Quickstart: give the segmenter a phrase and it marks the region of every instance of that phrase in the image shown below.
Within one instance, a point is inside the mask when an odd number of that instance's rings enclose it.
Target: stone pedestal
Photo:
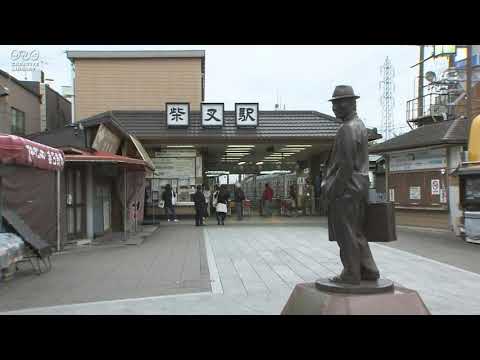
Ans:
[[[396,287],[387,292],[384,291],[376,294],[357,294],[326,291],[322,289],[318,289],[315,283],[303,283],[296,286],[280,315],[430,315],[429,311],[417,292],[406,288]]]

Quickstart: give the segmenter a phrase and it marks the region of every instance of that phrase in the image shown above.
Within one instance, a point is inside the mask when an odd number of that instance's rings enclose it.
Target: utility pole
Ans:
[[[423,116],[423,98],[424,76],[424,50],[425,45],[420,45],[420,51],[419,70],[418,91],[418,100],[417,117],[419,118]]]
[[[466,118],[467,124],[466,128],[467,132],[467,139],[470,140],[470,130],[472,122],[472,64],[471,62],[472,58],[472,45],[467,45],[466,72]]]

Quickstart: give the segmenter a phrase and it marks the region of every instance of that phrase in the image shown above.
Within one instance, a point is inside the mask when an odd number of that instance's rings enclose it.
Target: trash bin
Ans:
[[[464,211],[464,227],[465,231],[466,241],[476,243],[480,243],[480,211]]]

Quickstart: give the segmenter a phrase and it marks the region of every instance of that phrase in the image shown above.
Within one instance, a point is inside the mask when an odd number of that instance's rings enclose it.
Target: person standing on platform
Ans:
[[[272,216],[272,207],[273,193],[273,189],[267,184],[269,183],[265,184],[265,189],[262,196],[264,203],[264,215],[267,216]]]
[[[176,217],[176,213],[175,209],[176,203],[176,194],[174,190],[172,189],[170,184],[167,184],[163,193],[162,194],[162,199],[164,203],[165,212],[167,216],[169,222],[171,221],[178,222],[178,219]]]
[[[218,185],[215,185],[214,187],[214,191],[212,195],[211,210],[211,212],[215,213],[216,219],[217,217],[217,222],[219,222],[219,218],[217,213],[216,210],[216,206],[218,202],[219,189],[220,190]]]
[[[210,201],[211,195],[211,193],[208,185],[204,185],[203,195],[204,195],[206,203],[205,216],[204,214],[205,219],[204,220],[210,216],[210,205],[211,199]]]
[[[221,185],[220,190],[218,194],[216,209],[218,222],[218,225],[224,225],[224,221],[226,217],[228,207],[229,193],[225,185]]]
[[[297,196],[295,188],[295,185],[290,185],[289,192],[289,196],[288,215],[291,216],[296,211],[297,207]]]
[[[241,189],[241,185],[238,181],[235,185],[236,187],[234,195],[235,207],[236,208],[237,220],[239,221],[243,219],[243,201],[245,200],[245,196],[244,191]]]
[[[194,203],[195,209],[195,225],[198,226],[202,226],[203,224],[203,219],[205,215],[206,211],[206,205],[207,205],[205,197],[203,193],[202,192],[202,188],[199,184],[196,189],[196,193],[193,196]]]

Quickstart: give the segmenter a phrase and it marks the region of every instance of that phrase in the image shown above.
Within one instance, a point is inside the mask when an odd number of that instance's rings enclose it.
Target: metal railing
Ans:
[[[449,119],[453,114],[454,107],[453,102],[456,96],[452,96],[451,94],[434,93],[430,93],[423,96],[407,101],[406,112],[407,123],[415,122],[419,118],[431,116],[433,117],[442,116]]]

